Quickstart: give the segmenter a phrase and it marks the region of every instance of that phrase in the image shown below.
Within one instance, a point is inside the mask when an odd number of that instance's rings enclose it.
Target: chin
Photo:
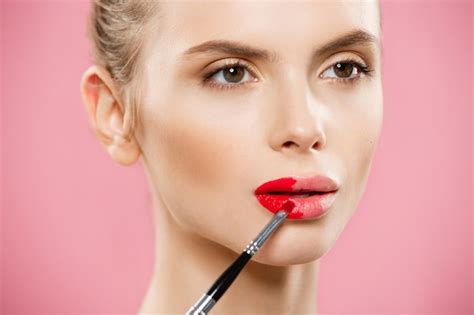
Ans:
[[[330,248],[324,240],[307,242],[303,244],[302,243],[281,241],[275,240],[275,242],[266,244],[267,247],[263,246],[257,254],[253,257],[253,261],[263,264],[275,266],[288,266],[292,265],[312,263],[324,256],[328,252]]]

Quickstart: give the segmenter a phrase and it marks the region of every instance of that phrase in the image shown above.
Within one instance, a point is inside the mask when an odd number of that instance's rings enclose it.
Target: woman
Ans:
[[[365,2],[167,2],[98,0],[93,5],[89,34],[92,42],[95,64],[86,70],[81,81],[81,90],[91,127],[112,158],[123,166],[133,164],[140,158],[149,182],[154,208],[156,235],[156,256],[154,274],[139,313],[182,314],[199,298],[269,220],[283,198],[295,200],[298,208],[294,217],[286,220],[254,257],[212,311],[216,314],[315,314],[320,259],[336,241],[353,214],[363,194],[382,126],[383,108],[379,5],[377,1]]]

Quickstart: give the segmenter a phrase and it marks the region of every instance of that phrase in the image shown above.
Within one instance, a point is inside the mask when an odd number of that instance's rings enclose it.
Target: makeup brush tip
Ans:
[[[289,199],[283,204],[282,209],[288,214],[290,214],[296,205],[294,201],[290,199]]]

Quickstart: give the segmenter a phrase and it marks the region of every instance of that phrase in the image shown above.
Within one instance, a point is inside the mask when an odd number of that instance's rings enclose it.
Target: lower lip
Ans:
[[[326,213],[335,200],[337,191],[314,195],[306,197],[299,197],[293,194],[257,194],[256,197],[260,204],[273,213],[275,213],[282,209],[284,203],[288,200],[292,200],[295,204],[295,206],[291,213],[288,214],[288,218],[293,219],[310,219],[317,218]]]

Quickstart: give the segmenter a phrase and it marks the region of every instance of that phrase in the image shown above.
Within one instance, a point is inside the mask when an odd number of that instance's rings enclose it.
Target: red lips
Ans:
[[[262,206],[274,213],[282,209],[283,205],[286,201],[291,200],[296,204],[292,211],[287,217],[291,219],[306,219],[319,217],[327,211],[334,201],[339,187],[337,183],[329,177],[319,175],[311,177],[303,177],[297,176],[281,178],[264,183],[255,190],[255,196]]]

